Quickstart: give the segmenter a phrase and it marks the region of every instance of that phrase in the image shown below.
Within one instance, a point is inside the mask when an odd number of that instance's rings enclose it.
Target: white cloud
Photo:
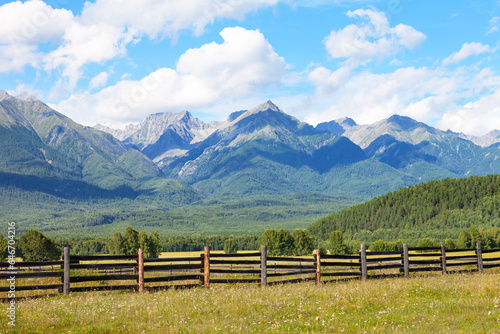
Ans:
[[[324,67],[318,67],[309,73],[308,78],[311,82],[315,83],[317,90],[319,96],[325,96],[333,93],[341,87],[346,81],[350,77],[352,68],[349,66],[343,66],[333,72],[329,70]]]
[[[461,132],[474,135],[481,136],[494,129],[500,129],[500,89],[496,89],[492,94],[486,95],[473,102],[468,103],[454,111],[452,111],[445,113],[439,123],[439,126],[444,129],[451,129],[452,131]]]
[[[118,28],[105,24],[97,24],[89,26],[82,25],[74,21],[66,31],[63,37],[64,41],[61,46],[44,57],[45,66],[45,70],[49,71],[61,68],[63,77],[67,79],[66,85],[69,90],[73,90],[83,73],[82,69],[85,64],[92,63],[98,63],[110,60],[116,57],[125,55],[126,51],[126,45],[131,41],[131,37],[125,34]]]
[[[0,72],[6,73],[11,72],[22,72],[27,65],[38,68],[40,64],[42,53],[38,49],[38,45],[47,41],[60,39],[64,33],[64,29],[73,19],[73,15],[70,11],[63,9],[55,9],[39,0],[31,0],[23,3],[19,2],[13,2],[0,6]]]
[[[20,1],[8,3],[0,7],[0,22],[3,22],[0,26],[0,43],[5,44],[14,44],[23,43],[36,44],[59,38],[64,34],[64,30],[74,18],[71,11],[63,9],[55,9],[40,0],[33,0],[22,3]]]
[[[125,55],[127,45],[138,41],[146,36],[150,38],[160,38],[169,37],[175,40],[182,31],[191,31],[198,35],[202,34],[206,25],[220,18],[241,19],[248,13],[275,4],[280,0],[233,0],[229,1],[211,0],[171,0],[167,1],[147,0],[100,0],[85,3],[80,15],[74,16],[71,11],[63,9],[55,9],[40,0],[32,0],[22,3],[18,1],[0,6],[0,60],[3,60],[0,71],[5,72],[22,70],[26,65],[41,67],[46,71],[61,70],[62,79],[57,86],[71,91],[83,74],[85,65],[92,63],[101,63]],[[38,50],[39,44],[47,42],[57,44],[55,48],[43,54]],[[19,50],[25,50],[23,56],[18,58]]]
[[[358,25],[352,24],[337,31],[332,31],[325,41],[326,48],[332,58],[348,58],[350,62],[356,65],[377,58],[382,58],[396,54],[400,49],[413,49],[417,47],[425,40],[426,36],[412,27],[406,25],[400,24],[395,27],[391,27],[384,13],[375,10],[367,9],[360,9],[346,13],[351,18],[360,18],[366,20]]]
[[[471,43],[464,43],[459,51],[452,54],[450,56],[443,60],[442,64],[445,66],[458,63],[471,56],[493,51],[489,45],[485,45],[477,42]]]
[[[427,121],[435,119],[454,106],[454,102],[458,95],[463,93],[463,83],[467,79],[462,77],[462,73],[450,74],[437,69],[407,67],[399,69],[391,73],[375,74],[368,72],[363,72],[345,75],[339,80],[338,75],[342,68],[334,72],[324,68],[315,69],[308,78],[317,86],[315,98],[317,112],[308,115],[305,119],[312,124],[348,116],[354,118],[358,123],[369,124],[387,118],[394,114],[406,115],[421,121]]]
[[[108,78],[108,73],[106,72],[102,72],[90,80],[89,85],[89,89],[94,89],[103,87],[106,85]]]
[[[93,94],[86,92],[72,95],[69,99],[58,104],[57,109],[78,121],[87,124],[98,122],[108,123],[121,121],[128,122],[141,120],[151,113],[169,111],[177,112],[186,108],[208,108],[216,104],[257,96],[265,89],[279,84],[285,74],[286,65],[283,58],[279,57],[268,42],[260,32],[237,27],[225,28],[220,34],[224,40],[222,44],[210,43],[196,49],[189,49],[179,58],[176,69],[162,68],[138,81],[126,80]],[[94,114],[89,114],[87,110],[92,110]]]
[[[181,30],[189,30],[200,36],[206,26],[220,18],[243,19],[246,14],[267,6],[275,5],[279,0],[233,0],[229,1],[211,0],[171,0],[167,1],[147,0],[98,0],[94,3],[87,3],[82,13],[82,23],[90,25],[102,22],[107,22],[115,26],[126,27],[138,35],[146,35],[152,38],[168,36],[174,39]]]
[[[490,30],[486,33],[489,34],[494,33],[499,31],[500,22],[500,18],[499,16],[495,16],[489,21],[490,25]]]
[[[38,53],[35,46],[27,44],[0,45],[0,73],[17,72],[23,72],[26,65],[30,65],[36,67],[38,63]]]

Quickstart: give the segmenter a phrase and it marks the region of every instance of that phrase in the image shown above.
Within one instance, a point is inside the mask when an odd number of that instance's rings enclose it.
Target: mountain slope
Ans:
[[[149,115],[144,121],[139,124],[128,125],[124,130],[118,130],[99,125],[93,127],[111,134],[120,140],[127,147],[133,147],[138,149],[161,167],[169,163],[176,158],[181,157],[189,150],[196,146],[196,144],[205,139],[221,126],[220,122],[214,122],[207,124],[194,117],[187,111],[183,111],[178,113],[161,113]]]
[[[438,181],[432,181],[409,187],[405,187],[363,203],[319,219],[308,228],[311,233],[324,240],[328,239],[332,230],[340,230],[354,240],[372,242],[381,238],[387,241],[401,239],[405,242],[414,243],[424,237],[433,237],[443,241],[448,237],[457,238],[460,231],[474,225],[478,228],[488,229],[494,226],[500,227],[500,175],[489,175],[457,179],[446,179]]]
[[[351,121],[340,123],[336,121],[321,124],[316,127],[332,132],[341,133],[363,148],[366,155],[373,160],[382,162],[419,180],[445,177],[456,177],[472,175],[482,175],[499,172],[496,161],[498,154],[494,147],[481,147],[460,135],[449,131],[442,131],[407,117],[394,115],[389,118],[370,125],[358,125]],[[422,170],[422,166],[427,166],[427,171]],[[421,166],[415,169],[415,165]],[[494,131],[490,136],[494,136]]]
[[[110,134],[77,124],[65,116],[55,111],[33,97],[15,98],[4,92],[0,92],[0,152],[3,157],[0,167],[0,171],[9,174],[24,174],[39,177],[51,177],[76,181],[83,181],[104,189],[113,189],[123,187],[139,188],[141,182],[145,180],[164,177],[162,173],[154,163],[134,149],[126,149],[124,145]]]
[[[294,118],[280,111],[270,100],[260,106],[233,116],[227,127],[216,131],[198,146],[182,158],[172,162],[168,167],[172,176],[177,176],[189,183],[206,190],[222,192],[220,188],[228,188],[222,193],[229,193],[228,189],[244,194],[270,193],[284,193],[307,190],[324,190],[322,174],[336,166],[350,164],[366,158],[361,149],[346,138],[331,135],[325,132],[316,131],[313,127]]]

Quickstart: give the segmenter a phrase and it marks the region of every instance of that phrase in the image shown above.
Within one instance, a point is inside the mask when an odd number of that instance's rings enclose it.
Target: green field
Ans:
[[[346,282],[319,286],[308,283],[261,288],[254,285],[232,285],[214,286],[209,289],[173,290],[147,293],[115,292],[89,293],[18,302],[15,330],[8,326],[6,315],[0,325],[0,331],[10,333],[142,333],[285,333],[289,332],[334,333],[500,333],[500,273],[495,271],[482,274],[474,274],[420,277]]]

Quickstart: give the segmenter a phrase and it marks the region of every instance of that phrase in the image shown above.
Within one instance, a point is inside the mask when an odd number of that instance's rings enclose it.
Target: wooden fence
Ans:
[[[410,277],[411,273],[422,272],[439,271],[443,274],[477,271],[482,272],[487,269],[500,267],[500,249],[482,250],[479,242],[476,248],[464,250],[446,250],[443,243],[440,247],[409,248],[405,243],[402,251],[392,252],[368,252],[364,243],[358,255],[320,255],[319,250],[311,257],[276,257],[268,256],[266,247],[262,246],[261,252],[230,254],[210,253],[208,246],[199,257],[177,257],[150,259],[144,259],[142,249],[135,255],[118,255],[70,256],[69,248],[65,247],[62,261],[36,262],[17,262],[12,266],[8,263],[0,263],[0,279],[12,281],[10,285],[0,287],[2,293],[38,290],[46,290],[44,296],[89,291],[116,290],[135,290],[141,292],[160,289],[203,287],[207,288],[212,284],[243,283],[265,286],[270,285],[311,281],[318,283],[329,283],[354,279],[368,279],[394,277]],[[1,298],[4,302],[11,299]]]

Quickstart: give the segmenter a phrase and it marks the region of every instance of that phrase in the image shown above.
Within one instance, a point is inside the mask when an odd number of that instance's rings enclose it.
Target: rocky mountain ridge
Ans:
[[[333,195],[346,194],[367,198],[431,179],[500,173],[500,156],[497,131],[475,139],[490,146],[480,146],[460,134],[439,130],[405,116],[394,115],[389,118],[370,125],[358,125],[350,117],[320,124],[314,127],[287,114],[270,101],[251,109],[234,112],[226,121],[206,124],[187,111],[149,115],[141,124],[129,125],[123,130],[115,130],[101,126],[92,128],[80,125],[37,100],[27,96],[17,99],[0,90],[0,131],[4,162],[0,166],[0,172],[35,175],[40,177],[53,176],[78,180],[106,189],[112,189],[123,186],[133,189],[144,189],[146,183],[150,185],[170,180],[179,181],[201,195],[211,197],[285,194],[309,191]]]

